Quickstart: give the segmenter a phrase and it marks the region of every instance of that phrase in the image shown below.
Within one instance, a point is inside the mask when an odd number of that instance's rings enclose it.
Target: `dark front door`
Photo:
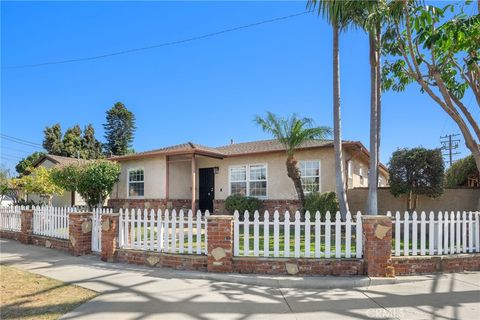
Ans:
[[[214,188],[214,168],[200,168],[199,171],[199,208],[203,213],[205,210],[209,210],[209,212],[213,212]]]

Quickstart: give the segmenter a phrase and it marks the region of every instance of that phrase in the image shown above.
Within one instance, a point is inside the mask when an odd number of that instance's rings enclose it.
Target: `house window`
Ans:
[[[248,165],[232,167],[230,169],[230,194],[238,194],[262,198],[267,196],[267,166],[262,164],[260,165]]]
[[[129,197],[143,197],[144,195],[144,170],[142,169],[133,169],[128,171],[128,193]]]
[[[320,192],[320,160],[303,160],[299,162],[300,175],[301,173],[302,186],[306,194],[313,192]]]

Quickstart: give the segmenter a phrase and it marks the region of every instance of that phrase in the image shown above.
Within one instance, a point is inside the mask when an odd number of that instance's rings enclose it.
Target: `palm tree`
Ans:
[[[378,214],[378,199],[377,194],[380,139],[381,107],[381,63],[380,59],[381,53],[381,27],[388,9],[386,0],[374,0],[372,1],[359,1],[355,2],[354,16],[352,16],[354,23],[363,29],[368,33],[369,41],[370,84],[370,154],[370,161],[369,165],[370,169],[368,179],[368,191],[367,214]]]
[[[315,127],[312,119],[308,118],[299,118],[295,113],[286,118],[281,118],[268,111],[266,117],[255,116],[255,122],[262,127],[263,131],[272,134],[275,139],[282,143],[285,148],[287,156],[286,162],[287,176],[293,181],[301,206],[302,213],[305,207],[305,198],[301,180],[300,172],[297,166],[297,161],[295,157],[295,152],[304,142],[314,139],[320,139],[322,140],[331,135],[331,129],[328,127]]]
[[[333,128],[335,160],[336,187],[336,191],[339,201],[339,208],[342,216],[345,216],[347,211],[349,210],[345,185],[343,155],[341,133],[341,116],[340,93],[340,74],[339,51],[339,32],[347,27],[352,21],[352,11],[354,8],[354,0],[308,0],[307,5],[308,10],[318,8],[318,14],[324,16],[332,26],[333,32],[333,104],[334,124]]]

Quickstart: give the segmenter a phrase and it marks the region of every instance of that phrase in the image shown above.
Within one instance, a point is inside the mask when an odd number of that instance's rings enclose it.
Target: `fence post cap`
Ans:
[[[102,214],[101,215],[101,216],[112,217],[119,217],[120,215],[120,213],[104,213]]]
[[[211,215],[206,218],[209,220],[218,219],[229,220],[233,220],[234,218],[234,216],[232,215]]]
[[[363,215],[361,216],[362,220],[393,220],[391,216],[381,215]]]

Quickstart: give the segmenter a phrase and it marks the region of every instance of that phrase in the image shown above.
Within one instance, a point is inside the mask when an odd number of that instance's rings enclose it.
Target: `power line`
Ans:
[[[37,143],[23,139],[7,135],[2,133],[1,135],[0,133],[1,138],[12,142],[22,144],[27,146],[34,147],[41,149],[43,149],[43,146]]]
[[[271,23],[296,17],[310,13],[313,11],[305,11],[303,12],[289,15],[275,18],[240,26],[222,30],[217,32],[209,33],[202,35],[179,40],[161,43],[159,44],[130,49],[100,55],[81,58],[70,59],[48,62],[33,64],[6,66],[2,67],[2,69],[14,69],[38,67],[50,65],[63,64],[100,59],[142,51],[163,47],[176,45],[184,43],[203,39],[216,36],[223,34],[261,25]]]
[[[32,151],[25,150],[21,149],[14,148],[7,146],[6,146],[2,144],[1,147],[1,149],[6,149],[17,152],[28,153],[32,153]]]
[[[15,159],[19,159],[20,160],[24,158],[18,156],[2,153],[1,154],[2,157],[6,157]]]
[[[447,152],[443,154],[444,157],[448,157],[449,166],[453,165],[453,156],[456,155],[460,154],[460,152],[455,152],[453,151],[459,148],[460,139],[453,139],[454,137],[459,136],[461,135],[459,134],[447,134],[449,135],[442,136],[440,137],[442,146],[441,149],[446,151]]]

